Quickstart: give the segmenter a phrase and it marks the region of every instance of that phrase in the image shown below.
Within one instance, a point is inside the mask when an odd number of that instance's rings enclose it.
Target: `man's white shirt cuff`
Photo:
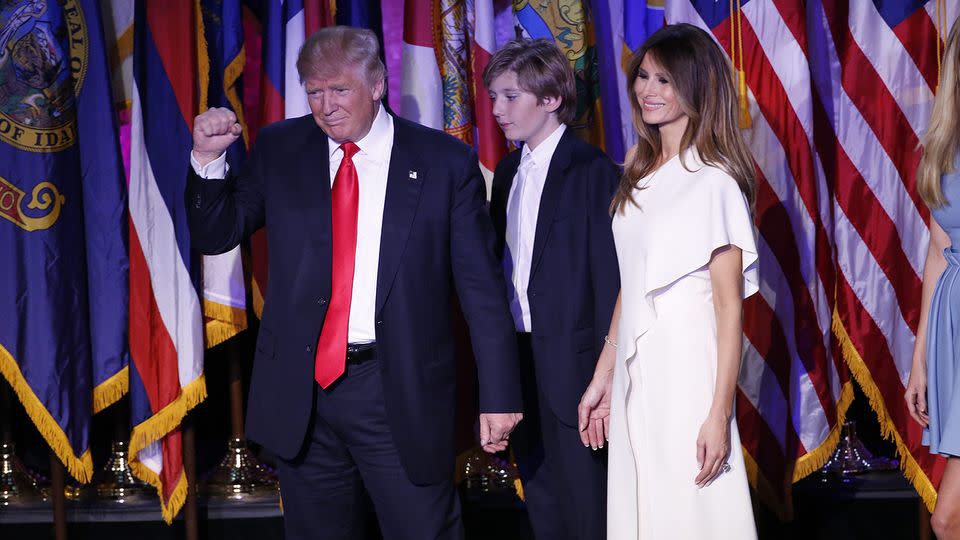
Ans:
[[[190,159],[191,165],[198,176],[205,179],[224,179],[229,171],[229,165],[226,161],[226,152],[222,153],[219,157],[203,166],[199,163],[191,150]]]

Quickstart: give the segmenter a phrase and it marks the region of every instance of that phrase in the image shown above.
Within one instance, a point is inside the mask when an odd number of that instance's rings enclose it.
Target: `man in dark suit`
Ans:
[[[609,207],[618,182],[618,169],[602,152],[577,138],[565,123],[573,119],[576,108],[576,90],[568,60],[552,42],[545,40],[519,40],[508,43],[492,57],[483,76],[493,101],[493,113],[508,138],[525,143],[498,163],[493,182],[491,212],[498,235],[498,253],[502,253],[508,295],[520,352],[525,418],[511,439],[517,458],[533,531],[539,540],[586,540],[606,538],[606,466],[602,443],[593,448],[583,446],[578,429],[578,402],[592,379],[600,352],[613,353],[605,338],[619,289],[619,277]],[[603,429],[593,421],[588,429]]]
[[[455,359],[449,314],[454,288],[470,328],[479,375],[481,445],[489,452],[504,450],[508,436],[522,416],[514,334],[494,244],[496,238],[485,207],[483,182],[474,151],[452,137],[389,115],[381,104],[386,78],[375,35],[368,30],[334,26],[320,31],[306,40],[296,64],[313,114],[266,126],[240,175],[225,174],[223,152],[241,133],[233,112],[217,108],[197,116],[186,198],[193,242],[204,253],[226,252],[263,225],[267,225],[270,273],[251,381],[247,435],[277,454],[287,538],[349,539],[362,535],[356,506],[367,488],[386,539],[463,538],[459,506],[453,484],[454,460]]]

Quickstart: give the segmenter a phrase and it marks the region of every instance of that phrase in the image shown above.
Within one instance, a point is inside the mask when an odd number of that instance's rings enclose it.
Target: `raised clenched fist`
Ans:
[[[193,155],[202,166],[217,158],[242,134],[242,129],[234,112],[226,108],[211,108],[196,117],[194,121],[193,136]]]

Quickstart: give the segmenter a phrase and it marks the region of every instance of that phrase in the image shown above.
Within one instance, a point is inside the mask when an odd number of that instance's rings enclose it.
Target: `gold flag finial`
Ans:
[[[733,70],[734,82],[737,89],[739,108],[739,128],[748,129],[752,127],[752,120],[750,114],[748,92],[744,68],[744,58],[742,40],[742,17],[741,0],[730,0],[730,18],[731,62]]]

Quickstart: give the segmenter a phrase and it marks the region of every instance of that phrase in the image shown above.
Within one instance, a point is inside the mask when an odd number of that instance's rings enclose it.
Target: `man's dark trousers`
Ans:
[[[438,484],[416,485],[409,480],[401,465],[388,423],[384,404],[380,362],[374,354],[360,364],[348,363],[343,377],[326,390],[316,387],[314,409],[303,452],[292,460],[278,460],[281,492],[283,498],[285,539],[363,540],[364,536],[364,488],[369,492],[384,539],[463,539],[463,531],[459,502],[453,484],[453,470],[447,481]],[[344,516],[354,516],[354,520],[345,520]]]

